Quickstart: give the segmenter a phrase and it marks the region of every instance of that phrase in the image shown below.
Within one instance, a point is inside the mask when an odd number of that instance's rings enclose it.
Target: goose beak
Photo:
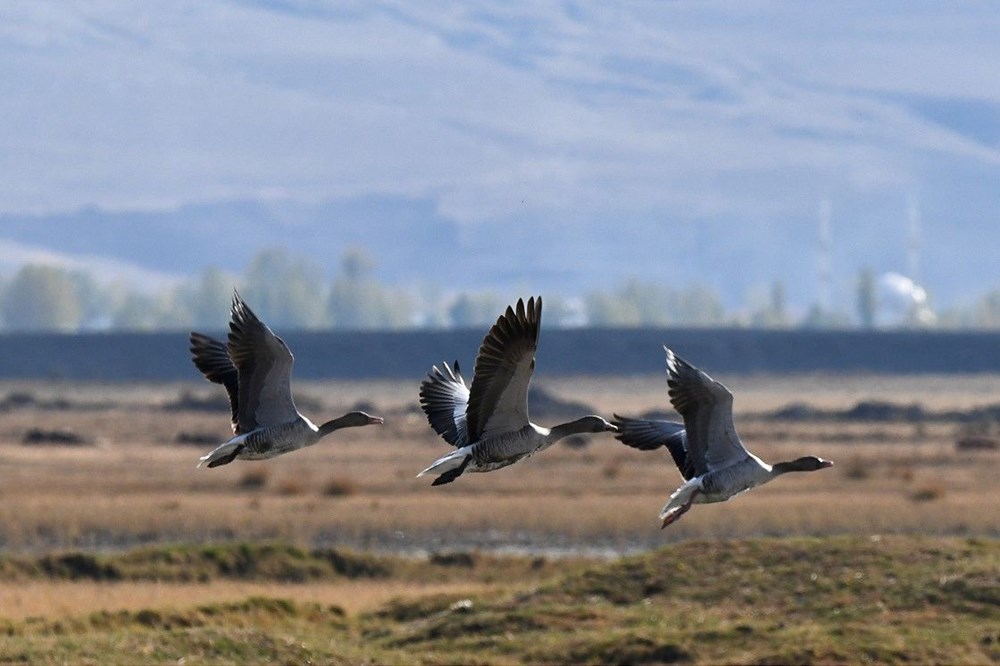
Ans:
[[[833,461],[825,460],[821,459],[820,468],[826,468],[834,466],[834,465]]]
[[[609,423],[605,426],[604,430],[607,432],[619,432],[620,430],[618,426],[617,426],[613,424]]]
[[[368,425],[380,425],[384,424],[384,418],[377,416],[369,416],[368,421]]]

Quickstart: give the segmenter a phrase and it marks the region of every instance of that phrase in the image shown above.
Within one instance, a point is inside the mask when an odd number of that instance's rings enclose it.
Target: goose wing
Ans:
[[[443,371],[435,365],[421,384],[419,394],[421,407],[424,411],[433,430],[454,446],[461,447],[469,443],[466,411],[470,394],[456,359],[453,369],[443,362]]]
[[[538,342],[542,304],[542,297],[531,297],[526,304],[519,298],[515,308],[509,306],[487,333],[479,350],[466,413],[469,440],[473,442],[499,434],[517,431],[528,425],[527,393],[535,362],[534,357]]]
[[[613,423],[619,430],[615,436],[618,440],[630,447],[641,450],[653,450],[665,446],[685,481],[695,476],[691,458],[688,454],[685,428],[683,424],[664,420],[627,418],[614,413]]]
[[[224,386],[229,396],[232,415],[232,424],[234,435],[243,434],[239,427],[239,401],[238,372],[231,360],[224,343],[209,336],[192,331],[189,339],[190,343],[189,347],[195,367],[210,381]]]
[[[238,425],[241,432],[248,432],[258,427],[276,425],[296,420],[299,416],[293,401],[290,386],[293,357],[286,344],[261,321],[238,295],[234,293],[227,349],[233,364],[238,369],[239,383],[239,393]]]
[[[749,455],[736,433],[732,412],[733,395],[725,386],[683,360],[665,346],[668,374],[668,392],[671,403],[684,420],[688,453],[693,471],[698,475],[747,459]]]

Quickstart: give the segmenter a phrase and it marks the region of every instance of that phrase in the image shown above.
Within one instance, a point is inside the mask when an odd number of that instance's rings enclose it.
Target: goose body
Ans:
[[[516,307],[508,307],[486,335],[478,352],[471,389],[465,382],[457,361],[453,367],[443,362],[443,370],[434,365],[420,387],[420,403],[432,428],[456,450],[438,459],[417,475],[437,474],[432,486],[449,483],[465,472],[488,472],[508,466],[543,450],[570,434],[615,431],[616,427],[599,416],[592,415],[549,428],[533,424],[528,417],[527,392],[534,367],[543,301],[539,298],[518,299]]]
[[[683,419],[683,423],[669,421],[626,418],[616,414],[613,423],[619,428],[618,439],[628,446],[643,450],[666,447],[685,482],[672,493],[659,515],[663,528],[674,522],[690,509],[692,504],[721,502],[770,481],[784,473],[796,471],[813,471],[832,466],[832,462],[813,456],[805,456],[792,461],[770,465],[747,450],[736,432],[732,413],[733,395],[726,387],[664,347],[667,365],[670,402]]]
[[[314,444],[337,429],[383,423],[382,418],[361,412],[352,412],[318,426],[299,413],[294,404],[290,387],[293,357],[286,344],[269,329],[235,292],[231,309],[230,331],[227,344],[197,332],[190,333],[190,349],[194,364],[209,381],[223,385],[227,391],[230,401],[234,437],[201,458],[198,467],[204,464],[211,468],[229,463],[236,459],[257,460],[269,458]]]

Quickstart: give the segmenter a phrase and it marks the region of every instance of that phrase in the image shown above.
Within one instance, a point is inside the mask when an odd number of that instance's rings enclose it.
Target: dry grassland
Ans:
[[[608,436],[592,436],[581,450],[560,444],[532,459],[490,474],[467,474],[448,486],[436,488],[414,474],[448,449],[430,430],[415,403],[416,385],[389,382],[305,383],[299,405],[316,422],[365,401],[386,417],[387,425],[340,431],[313,448],[264,462],[238,462],[215,469],[195,469],[196,459],[212,445],[178,444],[180,432],[225,440],[228,416],[223,402],[217,411],[169,409],[180,397],[219,398],[217,388],[196,383],[170,385],[0,384],[0,395],[29,391],[35,403],[0,413],[0,544],[13,553],[61,548],[111,549],[149,543],[279,539],[310,546],[333,545],[402,552],[474,548],[619,553],[691,538],[799,534],[879,533],[1000,534],[999,452],[957,452],[955,442],[964,426],[950,422],[893,422],[773,421],[759,415],[795,402],[828,409],[847,409],[862,399],[921,404],[926,410],[963,409],[1000,402],[1000,377],[978,377],[737,377],[727,381],[737,395],[737,427],[754,452],[772,462],[811,452],[836,461],[835,468],[812,474],[792,475],[727,503],[698,507],[667,531],[659,531],[656,514],[680,479],[664,452],[634,452]],[[543,384],[553,395],[586,403],[602,414],[668,410],[662,376],[638,378],[553,380]],[[73,431],[93,443],[88,446],[25,445],[20,442],[31,428]]]
[[[132,659],[176,662],[311,661],[407,663],[638,662],[662,661],[731,662],[983,661],[1000,659],[1000,636],[987,629],[996,618],[996,537],[1000,536],[1000,451],[959,451],[954,444],[971,426],[947,420],[895,421],[772,420],[763,415],[796,402],[823,409],[847,409],[864,399],[921,405],[926,411],[963,410],[1000,403],[1000,376],[954,377],[721,377],[736,393],[737,428],[754,451],[771,462],[810,452],[836,461],[834,469],[786,477],[727,503],[695,507],[683,520],[661,532],[655,515],[680,478],[664,452],[634,452],[608,436],[590,437],[582,448],[560,445],[505,470],[465,476],[440,489],[413,475],[448,449],[430,430],[416,404],[417,382],[302,383],[298,406],[315,421],[338,415],[361,401],[386,418],[386,425],[338,432],[314,448],[266,461],[195,470],[198,457],[213,446],[178,443],[180,433],[222,442],[227,436],[228,413],[217,388],[200,383],[157,385],[99,385],[52,382],[0,384],[0,396],[29,395],[0,412],[0,549],[8,558],[45,558],[47,553],[80,551],[128,560],[138,545],[272,543],[411,555],[476,552],[476,565],[436,566],[422,557],[397,558],[387,577],[329,577],[297,582],[265,575],[187,580],[160,576],[114,579],[14,575],[0,578],[0,629],[10,635],[0,659],[18,662],[128,663]],[[538,382],[557,397],[586,403],[605,416],[668,410],[662,375],[634,378],[560,379]],[[78,447],[22,443],[31,429],[77,433],[89,442]],[[709,597],[683,580],[683,567],[705,567],[703,574],[728,576]],[[675,568],[671,549],[620,560],[616,556],[662,546],[712,555]],[[788,539],[734,545],[731,538],[853,534],[810,543]],[[220,399],[215,410],[172,408],[181,399]],[[880,556],[881,535],[909,534]],[[769,556],[791,572],[785,579],[760,564]],[[824,586],[816,595],[802,593],[818,573]],[[997,438],[997,423],[978,423],[974,429]],[[488,551],[532,556],[485,560]],[[911,573],[904,553],[921,552]],[[988,537],[984,544],[943,536]]]
[[[46,581],[0,582],[0,619],[19,620],[34,617],[61,619],[82,616],[102,610],[137,611],[148,608],[182,608],[218,603],[238,602],[251,597],[294,599],[299,602],[339,607],[351,615],[371,611],[392,600],[434,595],[490,595],[501,589],[501,585],[466,581],[425,583],[410,581],[386,580],[312,582],[308,584],[242,581],[214,581],[210,583],[130,582]]]

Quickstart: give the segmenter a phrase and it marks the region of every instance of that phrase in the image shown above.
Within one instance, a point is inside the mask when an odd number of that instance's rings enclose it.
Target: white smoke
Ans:
[[[876,324],[880,327],[932,327],[936,321],[936,315],[931,307],[926,290],[910,278],[895,272],[888,272],[878,278],[878,305],[876,313]]]

